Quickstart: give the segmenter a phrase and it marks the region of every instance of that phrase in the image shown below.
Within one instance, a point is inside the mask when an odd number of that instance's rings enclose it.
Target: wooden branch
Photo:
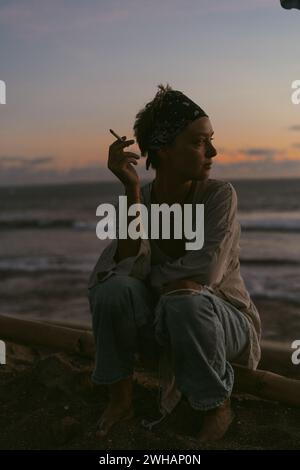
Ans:
[[[25,320],[13,317],[0,315],[0,335],[1,339],[8,340],[29,346],[39,346],[61,351],[78,354],[91,358],[94,357],[94,341],[91,332],[87,331],[57,326],[35,321]]]
[[[234,392],[250,394],[261,398],[280,402],[292,406],[300,406],[300,380],[295,380],[264,370],[252,370],[239,365],[234,365],[235,379],[234,388]]]
[[[33,347],[36,346],[46,347],[53,350],[77,354],[93,359],[95,352],[94,341],[92,333],[86,329],[79,329],[80,325],[76,324],[71,327],[21,319],[13,317],[0,315],[0,338]],[[249,394],[266,399],[278,401],[286,404],[290,406],[300,406],[300,380],[293,379],[265,370],[252,370],[234,363],[235,379],[234,391],[236,392]],[[292,350],[286,345],[266,341],[262,343],[262,364],[275,372],[278,371],[288,371],[290,375],[298,376],[300,368],[293,365],[291,361],[291,356]]]
[[[267,340],[262,340],[261,345],[262,356],[259,365],[259,369],[268,370],[282,375],[300,379],[300,366],[293,365],[291,358],[294,351],[291,347],[291,344],[284,343]]]

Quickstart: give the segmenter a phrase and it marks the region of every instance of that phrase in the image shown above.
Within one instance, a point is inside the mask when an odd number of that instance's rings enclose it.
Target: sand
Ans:
[[[106,438],[98,439],[95,435],[96,421],[103,411],[107,398],[107,387],[93,385],[90,378],[93,365],[92,361],[78,357],[7,343],[9,364],[0,368],[0,449],[149,449],[153,450],[166,449],[300,449],[300,408],[294,408],[244,395],[233,395],[232,402],[236,417],[229,431],[223,439],[213,444],[200,447],[197,443],[197,434],[201,426],[202,414],[191,409],[184,397],[171,415],[151,431],[144,429],[141,423],[143,418],[154,418],[157,414],[157,375],[155,370],[146,370],[137,362],[134,379],[134,400],[135,416],[131,421],[117,424]]]
[[[141,427],[142,418],[151,418],[157,416],[157,372],[146,370],[138,363],[135,373],[134,400],[136,416],[130,422],[117,424],[108,437],[100,440],[95,437],[96,421],[103,411],[107,398],[106,386],[94,386],[90,380],[93,363],[89,360],[52,351],[25,347],[8,342],[7,347],[8,365],[0,367],[0,449],[195,449],[199,449],[196,437],[201,425],[201,414],[194,412],[184,398],[170,416],[151,432]],[[4,273],[0,288],[1,304],[1,313],[16,315],[22,318],[67,321],[90,324],[90,317],[86,288],[87,278],[83,272],[58,272],[30,273],[21,271],[12,275],[9,271]],[[249,396],[234,395],[232,401],[236,417],[226,436],[220,441],[205,448],[212,449],[300,449],[300,410]],[[299,306],[278,300],[253,299],[261,314],[264,339],[269,339],[290,342],[295,339],[295,333],[300,331]]]

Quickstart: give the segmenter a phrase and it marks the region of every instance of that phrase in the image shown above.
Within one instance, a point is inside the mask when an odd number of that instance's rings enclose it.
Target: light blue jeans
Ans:
[[[136,352],[154,358],[158,358],[163,347],[169,342],[174,358],[174,373],[177,387],[187,398],[194,409],[203,410],[214,408],[224,401],[231,394],[234,380],[234,373],[230,362],[238,362],[249,346],[249,324],[245,316],[235,307],[213,294],[205,288],[195,295],[187,293],[157,296],[144,282],[126,275],[115,274],[89,289],[89,298],[96,349],[95,366],[91,379],[98,384],[110,384],[116,382],[133,374]]]

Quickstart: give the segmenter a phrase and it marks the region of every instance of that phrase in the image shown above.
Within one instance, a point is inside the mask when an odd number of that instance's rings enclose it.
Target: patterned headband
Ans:
[[[170,144],[181,131],[191,122],[201,117],[208,117],[208,116],[203,109],[181,92],[177,90],[168,90],[164,96],[159,111],[158,110],[159,115],[155,122],[154,129],[149,138],[148,143],[148,150],[156,150],[166,144]],[[148,156],[146,162],[146,168],[148,171],[151,161],[151,157]]]

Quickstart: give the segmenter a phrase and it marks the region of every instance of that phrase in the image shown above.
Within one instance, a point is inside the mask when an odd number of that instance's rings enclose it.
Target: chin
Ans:
[[[193,179],[200,180],[204,180],[209,178],[210,172],[208,171],[203,171],[203,169],[200,170],[200,171],[194,174]]]

